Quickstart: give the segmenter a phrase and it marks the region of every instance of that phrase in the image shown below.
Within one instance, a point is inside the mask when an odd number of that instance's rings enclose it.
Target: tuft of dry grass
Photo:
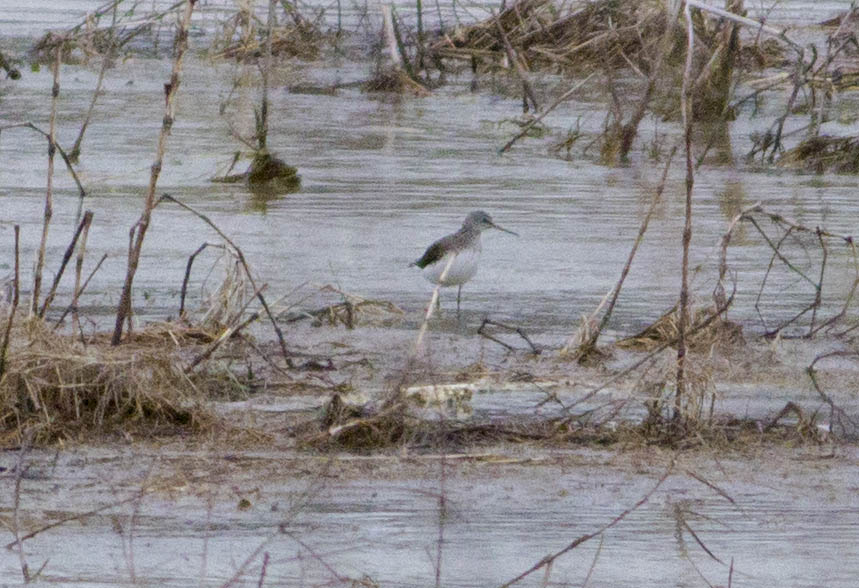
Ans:
[[[139,332],[122,347],[111,346],[106,334],[85,343],[73,336],[56,334],[40,321],[32,320],[14,326],[7,361],[7,369],[0,380],[0,441],[6,445],[20,443],[26,431],[33,431],[36,445],[116,434],[148,437],[172,433],[208,431],[216,425],[216,418],[205,402],[212,387],[213,371],[186,375],[183,371],[183,358],[189,347],[206,339],[206,335],[197,330],[184,330],[179,324],[169,329],[163,324]]]
[[[476,24],[460,28],[445,36],[429,49],[440,57],[490,59],[500,61],[506,53],[498,31],[500,27],[510,44],[519,51],[529,68],[543,67],[573,69],[591,64],[614,66],[626,66],[629,59],[637,60],[647,39],[659,39],[667,24],[666,12],[661,1],[604,0],[573,5],[569,8],[560,10],[551,0],[519,0],[498,14]]]
[[[692,350],[709,350],[715,345],[726,347],[743,343],[742,327],[735,323],[719,317],[714,320],[704,328],[696,328],[707,319],[712,310],[708,308],[699,308],[694,311],[694,318],[689,329],[692,333],[687,343]],[[679,308],[675,306],[660,317],[653,323],[635,335],[617,341],[616,346],[623,349],[642,350],[646,351],[654,349],[668,342],[674,341],[678,338],[679,330]]]
[[[821,135],[807,138],[795,147],[785,152],[778,160],[779,166],[802,170],[819,174],[826,172],[845,173],[854,174],[859,173],[859,137],[855,136],[839,137]]]

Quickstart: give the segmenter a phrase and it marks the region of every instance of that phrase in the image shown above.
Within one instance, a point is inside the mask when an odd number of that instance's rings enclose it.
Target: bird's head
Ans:
[[[518,236],[518,234],[502,227],[494,223],[490,215],[484,211],[478,210],[468,214],[463,224],[464,227],[474,228],[483,231],[492,228]]]

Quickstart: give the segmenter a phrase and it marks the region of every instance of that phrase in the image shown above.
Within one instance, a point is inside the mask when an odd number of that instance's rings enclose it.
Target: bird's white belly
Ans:
[[[480,253],[480,248],[470,247],[455,253],[448,253],[439,260],[429,265],[423,269],[423,275],[430,282],[444,286],[462,285],[471,279],[477,272]],[[440,279],[452,256],[453,259],[443,281]]]

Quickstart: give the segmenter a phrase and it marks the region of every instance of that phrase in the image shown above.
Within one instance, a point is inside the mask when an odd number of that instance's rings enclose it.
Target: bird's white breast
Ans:
[[[477,272],[481,248],[479,241],[473,246],[454,252],[449,252],[440,259],[424,268],[423,275],[430,282],[444,286],[462,285],[471,279]],[[439,280],[452,256],[453,259],[444,280]]]

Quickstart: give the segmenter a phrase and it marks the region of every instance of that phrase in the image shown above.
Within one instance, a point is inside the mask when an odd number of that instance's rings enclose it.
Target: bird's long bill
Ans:
[[[513,231],[504,228],[494,223],[491,223],[491,226],[496,229],[513,235],[519,237],[519,234]]]

